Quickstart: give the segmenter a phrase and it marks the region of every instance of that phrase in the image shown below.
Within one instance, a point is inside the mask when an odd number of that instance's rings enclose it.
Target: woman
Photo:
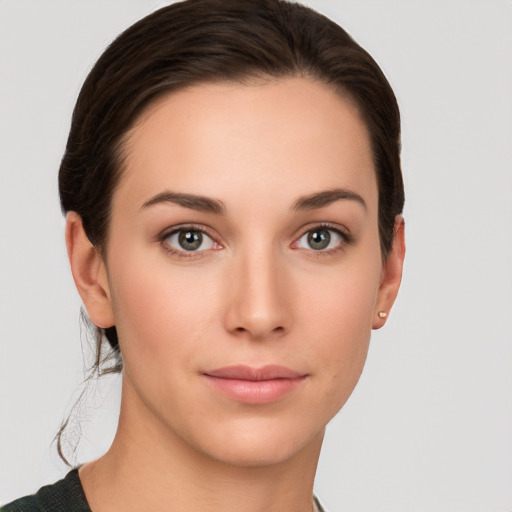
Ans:
[[[334,23],[306,7],[277,0],[230,2],[218,0],[187,0],[159,10],[128,29],[107,49],[88,76],[78,99],[59,176],[61,203],[66,216],[66,240],[73,277],[91,321],[110,345],[124,371],[119,427],[110,450],[102,457],[70,472],[64,480],[4,507],[8,510],[188,510],[309,511],[322,508],[312,497],[314,476],[326,424],[346,402],[362,371],[371,331],[384,325],[399,288],[404,252],[402,209],[404,197],[399,158],[399,114],[393,92],[374,60]]]

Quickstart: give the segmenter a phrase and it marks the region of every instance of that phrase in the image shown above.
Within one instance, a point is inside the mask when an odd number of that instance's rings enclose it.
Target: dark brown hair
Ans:
[[[322,82],[355,102],[370,134],[379,193],[379,232],[382,254],[384,259],[391,248],[395,217],[402,212],[404,197],[400,160],[400,120],[398,107],[393,91],[381,70],[369,54],[362,48],[338,25],[310,8],[283,0],[186,0],[163,8],[149,15],[126,30],[108,47],[91,71],[80,92],[73,115],[69,137],[59,172],[59,186],[62,211],[76,211],[81,217],[86,234],[104,257],[108,236],[109,220],[112,197],[121,176],[124,137],[144,108],[161,95],[201,82],[224,81],[249,82],[255,78],[304,76]],[[118,352],[118,341],[115,326],[98,333],[97,364],[101,362],[101,342],[103,333],[114,350]],[[115,369],[121,369],[120,356]]]

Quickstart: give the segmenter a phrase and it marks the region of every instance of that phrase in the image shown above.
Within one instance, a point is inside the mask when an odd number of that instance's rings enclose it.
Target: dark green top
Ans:
[[[92,512],[87,502],[78,474],[78,467],[66,474],[65,478],[51,485],[44,486],[35,494],[18,499],[0,508],[0,512]]]
[[[65,478],[51,485],[44,486],[35,494],[18,499],[0,508],[0,512],[92,512],[88,504],[78,475],[78,467],[68,473]],[[324,512],[316,497],[314,497],[314,502],[318,512]]]

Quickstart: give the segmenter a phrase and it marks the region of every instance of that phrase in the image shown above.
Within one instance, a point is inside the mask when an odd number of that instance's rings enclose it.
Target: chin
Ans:
[[[324,426],[313,429],[307,429],[298,417],[291,425],[282,424],[278,421],[260,421],[254,420],[245,425],[239,424],[229,428],[212,429],[207,443],[203,443],[199,450],[210,458],[222,463],[239,467],[259,467],[283,464],[313,450],[319,453],[324,434]]]

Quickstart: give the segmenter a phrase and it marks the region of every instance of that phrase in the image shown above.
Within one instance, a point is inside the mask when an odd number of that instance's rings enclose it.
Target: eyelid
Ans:
[[[157,240],[166,252],[185,258],[192,257],[200,257],[204,255],[204,253],[210,250],[217,250],[222,248],[222,244],[217,241],[217,237],[211,233],[212,230],[208,226],[191,223],[182,223],[184,224],[175,225],[167,228],[160,233],[156,238]],[[187,230],[200,232],[212,240],[213,244],[218,247],[193,251],[180,250],[165,243],[172,235]]]
[[[208,226],[192,223],[184,223],[165,228],[156,238],[157,240],[167,252],[174,254],[180,257],[202,257],[206,251],[223,249],[223,244],[218,241],[218,236],[212,233],[213,230]],[[346,247],[354,242],[354,238],[349,229],[342,225],[329,222],[315,222],[302,227],[294,238],[292,244],[292,248],[307,233],[315,230],[324,229],[336,232],[344,240],[334,248],[324,250],[304,249],[295,247],[294,250],[305,250],[319,256],[333,253]],[[198,231],[209,237],[217,247],[210,249],[206,249],[194,251],[187,251],[174,248],[164,243],[169,237],[176,233],[187,230]]]
[[[348,241],[353,241],[353,236],[348,228],[340,224],[329,222],[314,222],[301,227],[295,239],[296,241],[305,234],[311,231],[318,229],[325,229],[332,230],[338,233],[342,236]]]
[[[160,231],[156,238],[163,239],[167,237],[176,232],[181,231],[187,230],[199,231],[208,235],[213,239],[219,238],[218,237],[213,229],[209,226],[205,224],[200,224],[192,222],[185,222],[169,226]]]
[[[302,227],[299,233],[294,239],[292,246],[298,243],[301,238],[308,233],[317,230],[325,229],[336,233],[344,240],[334,248],[323,250],[306,249],[296,247],[295,250],[305,250],[312,253],[317,256],[327,255],[342,249],[354,242],[354,237],[346,227],[341,225],[328,222],[320,222],[314,223]]]

